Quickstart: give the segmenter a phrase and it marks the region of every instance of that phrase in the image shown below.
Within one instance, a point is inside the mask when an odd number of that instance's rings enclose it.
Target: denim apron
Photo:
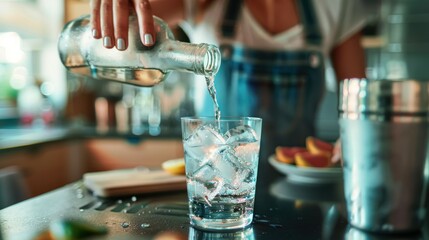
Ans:
[[[261,146],[267,151],[273,152],[276,146],[304,146],[306,137],[315,134],[315,120],[318,107],[323,95],[325,74],[322,55],[320,51],[307,49],[292,51],[269,51],[246,48],[241,46],[222,44],[220,48],[223,56],[220,70],[216,76],[215,85],[222,116],[245,116],[262,117],[263,125]],[[321,36],[317,24],[311,0],[299,0],[299,5],[301,21],[304,26],[307,45],[321,45]],[[232,38],[235,33],[235,25],[241,5],[241,0],[228,1],[222,26],[222,35],[225,39]]]

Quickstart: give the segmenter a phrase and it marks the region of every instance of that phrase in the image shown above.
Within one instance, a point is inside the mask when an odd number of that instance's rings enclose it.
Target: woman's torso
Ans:
[[[269,15],[266,19],[260,16],[266,15],[269,10],[257,5],[264,1],[250,0],[244,0],[236,15],[239,17],[233,20],[234,30],[230,37],[221,32],[225,19],[225,10],[229,1],[219,0],[213,2],[200,22],[194,26],[193,31],[190,35],[193,42],[204,42],[216,44],[225,49],[232,48],[234,54],[223,58],[223,70],[217,79],[219,88],[218,93],[221,98],[221,110],[229,114],[249,114],[266,118],[265,126],[269,125],[269,140],[274,139],[274,144],[291,144],[302,145],[306,134],[314,134],[314,120],[316,111],[324,89],[324,79],[323,62],[313,67],[310,63],[278,65],[278,59],[292,59],[296,62],[305,61],[310,57],[317,56],[326,56],[336,41],[334,37],[336,28],[334,22],[340,18],[338,8],[342,7],[341,0],[313,0],[305,1],[312,5],[313,13],[321,39],[318,44],[310,43],[307,38],[304,24],[300,21],[295,1],[285,0],[270,9],[275,9],[273,16]],[[276,24],[276,16],[293,16],[282,23]],[[196,81],[201,84],[199,93],[205,96],[204,81]],[[207,106],[195,106],[210,111],[210,99],[198,103],[208,102]],[[265,55],[262,65],[258,61],[258,54]],[[264,3],[275,2],[280,2],[268,0]],[[196,95],[197,100],[204,97]],[[268,83],[265,79],[271,79]]]

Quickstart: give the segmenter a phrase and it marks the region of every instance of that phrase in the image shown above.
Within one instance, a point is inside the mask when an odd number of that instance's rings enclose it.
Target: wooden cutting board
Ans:
[[[132,169],[126,169],[98,172],[85,173],[83,176],[84,185],[94,193],[95,195],[105,197],[129,195],[147,193],[182,190],[186,189],[186,177],[183,175],[173,175],[161,169],[159,170],[139,170],[137,167]]]

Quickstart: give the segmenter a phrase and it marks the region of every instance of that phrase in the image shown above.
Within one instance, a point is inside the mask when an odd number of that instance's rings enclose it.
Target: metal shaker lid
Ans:
[[[343,117],[352,118],[358,118],[358,115],[381,115],[416,116],[429,117],[429,82],[405,79],[401,80],[373,80],[352,78],[354,79],[345,79],[340,85],[339,110]]]

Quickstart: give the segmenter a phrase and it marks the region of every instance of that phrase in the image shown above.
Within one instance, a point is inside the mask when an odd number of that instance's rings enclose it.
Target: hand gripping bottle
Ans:
[[[66,24],[59,38],[58,47],[61,60],[64,65],[70,72],[83,75],[89,76],[95,79],[117,81],[129,84],[148,87],[153,86],[163,81],[172,70],[183,71],[189,71],[199,75],[212,76],[216,74],[220,67],[221,55],[219,50],[216,46],[204,43],[198,44],[187,43],[174,40],[173,34],[166,24],[159,17],[154,17],[156,32],[156,41],[154,46],[150,47],[146,47],[141,43],[137,21],[137,17],[133,15],[129,17],[128,48],[124,51],[120,51],[115,48],[110,49],[104,48],[102,39],[94,39],[91,34],[90,20],[89,14],[71,21]]]

